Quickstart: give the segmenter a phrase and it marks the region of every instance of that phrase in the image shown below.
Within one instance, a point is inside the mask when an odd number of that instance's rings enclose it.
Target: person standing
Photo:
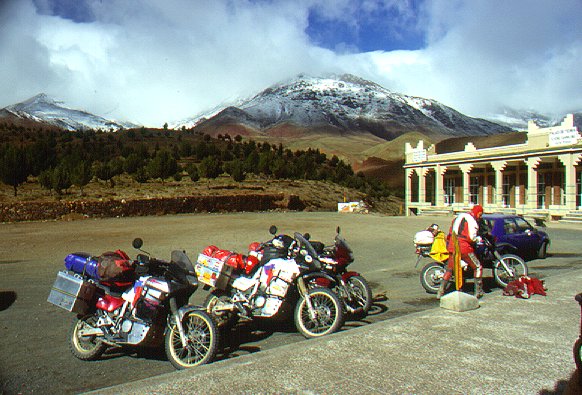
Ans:
[[[454,267],[454,255],[455,247],[452,234],[455,233],[458,241],[461,259],[469,265],[474,271],[474,296],[478,298],[483,297],[482,280],[483,271],[481,263],[475,253],[475,245],[479,238],[479,224],[484,211],[481,205],[474,205],[469,212],[461,213],[454,218],[448,237],[447,249],[449,253],[447,268],[437,294],[437,299],[440,299],[444,294],[452,275]]]

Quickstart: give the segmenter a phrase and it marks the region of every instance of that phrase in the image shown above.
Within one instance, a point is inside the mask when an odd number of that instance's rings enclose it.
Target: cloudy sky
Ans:
[[[150,126],[181,120],[221,104],[252,95],[271,85],[302,73],[314,76],[348,72],[376,82],[394,91],[438,100],[469,115],[479,116],[495,111],[501,106],[542,111],[559,115],[582,109],[582,0],[163,0],[1,0],[0,8],[0,108],[21,101],[42,92],[63,101],[70,107],[83,109],[108,118],[127,120]]]

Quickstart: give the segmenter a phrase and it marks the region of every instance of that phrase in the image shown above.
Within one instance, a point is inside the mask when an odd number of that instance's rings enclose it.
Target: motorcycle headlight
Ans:
[[[310,264],[311,263],[313,262],[313,258],[309,255],[306,255],[305,257],[305,261]]]

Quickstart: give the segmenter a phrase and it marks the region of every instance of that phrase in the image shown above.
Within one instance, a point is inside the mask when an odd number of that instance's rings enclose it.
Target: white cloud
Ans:
[[[350,72],[375,81],[394,91],[433,98],[473,115],[479,115],[501,105],[560,112],[582,108],[581,83],[577,65],[582,51],[582,34],[577,20],[582,16],[582,6],[578,0],[563,0],[558,8],[553,0],[515,0],[429,1],[417,17],[414,30],[421,26],[426,30],[427,46],[421,50],[340,54],[315,46],[306,33],[310,12],[345,21],[359,16],[353,1],[215,0],[210,2],[181,0],[88,0],[86,9],[75,11],[87,13],[88,22],[80,23],[50,15],[50,0],[42,0],[41,14],[30,0],[11,0],[0,5],[0,80],[4,89],[0,93],[0,108],[44,91],[74,107],[83,108],[96,114],[157,126],[187,117],[234,98],[249,96],[274,83],[304,72],[314,75],[329,72]],[[384,23],[395,26],[411,19],[409,1],[362,0],[359,5],[364,14],[383,9],[399,10],[400,18]]]
[[[462,111],[476,115],[496,110],[499,106],[508,106],[560,113],[582,109],[582,80],[578,64],[582,48],[582,29],[579,24],[579,19],[582,15],[582,3],[576,0],[568,0],[559,2],[545,1],[514,0],[509,2],[484,0],[462,1],[435,0],[428,3],[426,11],[428,45],[425,49],[395,60],[392,52],[376,55],[376,62],[387,74],[385,78],[406,93],[435,98]],[[417,60],[410,65],[411,57]]]

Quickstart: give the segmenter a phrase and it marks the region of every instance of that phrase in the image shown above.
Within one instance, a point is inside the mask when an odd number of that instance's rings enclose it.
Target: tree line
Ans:
[[[280,144],[276,145],[252,140],[243,140],[241,136],[218,135],[216,139],[187,130],[132,129],[119,131],[114,133],[88,130],[75,132],[35,129],[0,124],[0,136],[4,142],[0,146],[0,181],[14,188],[14,196],[18,194],[18,187],[34,176],[42,187],[59,195],[75,185],[83,195],[83,188],[95,179],[115,185],[114,177],[125,173],[139,183],[144,183],[154,180],[164,181],[169,179],[180,180],[187,176],[195,183],[202,178],[213,179],[225,174],[240,183],[250,174],[279,179],[325,180],[344,186],[357,189],[373,197],[388,196],[391,192],[386,185],[377,180],[366,178],[362,173],[354,174],[352,167],[336,156],[329,157],[317,149],[291,151]]]

